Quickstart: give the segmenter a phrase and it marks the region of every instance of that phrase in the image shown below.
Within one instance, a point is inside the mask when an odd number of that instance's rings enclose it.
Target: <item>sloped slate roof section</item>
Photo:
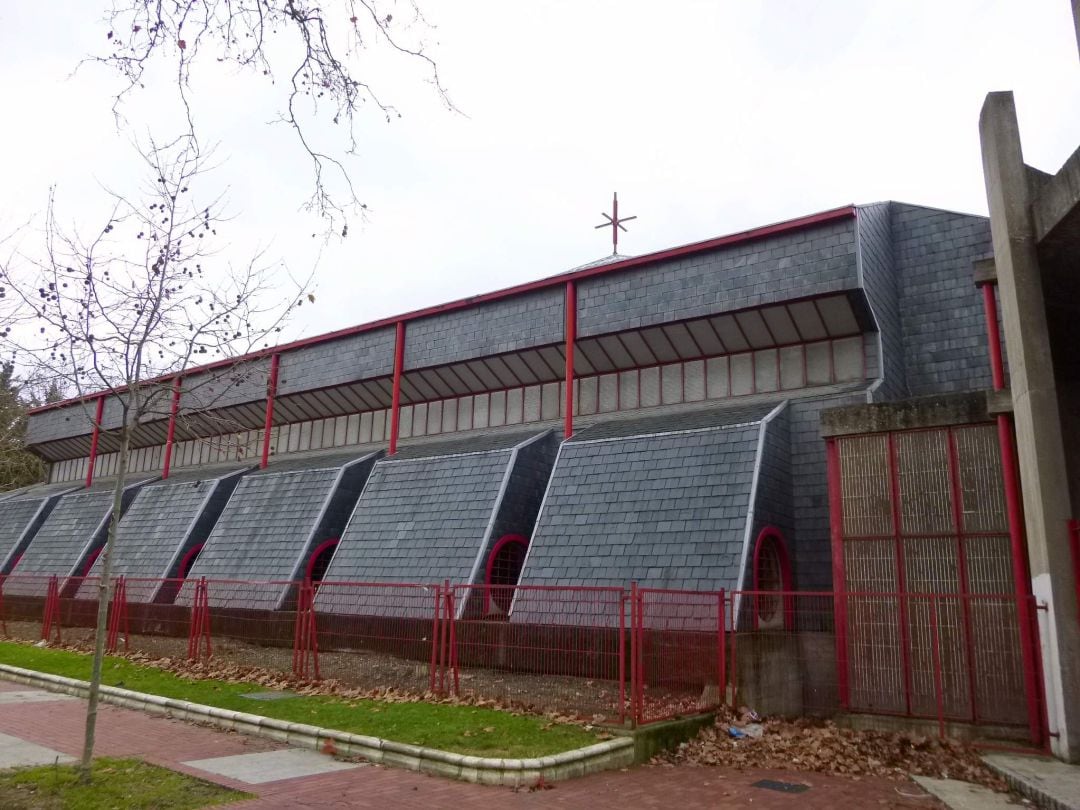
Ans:
[[[210,583],[209,597],[211,606],[262,609],[276,609],[282,606],[295,590],[288,582],[303,574],[301,569],[316,543],[339,536],[376,460],[382,451],[363,455],[343,453],[314,455],[284,463],[244,477],[236,487],[195,562],[176,601],[188,605],[194,589],[190,582],[199,578],[233,581],[229,583]],[[261,584],[272,580],[276,585]]]
[[[25,595],[44,595],[49,575],[57,575],[62,578],[80,576],[91,554],[105,543],[113,497],[113,481],[103,480],[92,488],[61,496],[24,551],[14,572],[16,577],[5,582],[5,591]],[[137,493],[146,481],[145,477],[135,477],[133,481],[125,484],[122,500],[122,511],[126,510]],[[61,587],[73,591],[81,583],[70,580]]]
[[[431,583],[448,579],[460,584],[484,578],[483,562],[498,533],[529,533],[554,459],[556,440],[552,431],[530,434],[516,444],[486,451],[381,460],[375,467],[332,560],[316,599],[319,609],[335,612],[407,615],[419,610],[430,611],[430,599],[415,607],[405,595],[362,593],[357,589],[325,583],[342,582]]]
[[[0,563],[0,572],[5,574],[9,573],[44,520],[55,503],[55,498],[31,499],[10,500],[0,504],[0,554],[4,555]]]
[[[743,564],[764,423],[770,414],[762,408],[751,413],[732,408],[695,418],[715,425],[664,433],[652,432],[648,420],[636,420],[641,435],[622,435],[590,441],[583,435],[562,445],[532,539],[520,582],[523,586],[626,586],[634,580],[644,587],[711,591],[738,587]],[[543,605],[526,591],[519,590],[511,613],[513,621],[551,621],[542,615]],[[618,619],[611,616],[589,618],[606,623]],[[617,432],[625,433],[630,423],[623,422]]]
[[[669,411],[661,415],[633,418],[617,418],[595,424],[573,435],[569,442],[584,442],[602,439],[621,438],[711,428],[716,428],[759,423],[776,408],[778,400],[733,407]]]
[[[187,471],[173,475],[168,480],[142,487],[120,522],[112,563],[113,575],[125,575],[130,581],[127,586],[128,602],[157,602],[159,595],[176,593],[168,588],[162,589],[161,579],[178,577],[180,563],[190,549],[204,542],[246,468],[233,465],[229,467]],[[100,576],[103,561],[99,558],[91,568],[90,576]],[[82,586],[82,596],[89,596],[90,582]]]
[[[485,452],[497,450],[510,450],[537,437],[540,433],[536,429],[524,430],[519,429],[497,429],[481,432],[473,432],[459,439],[436,441],[419,441],[401,446],[393,458],[394,461],[406,460],[438,456],[443,456]]]
[[[59,483],[49,483],[32,485],[0,494],[0,501],[34,498],[39,499],[61,495],[82,488],[82,484],[70,481]]]
[[[339,469],[378,451],[382,445],[354,447],[347,450],[315,451],[300,453],[292,453],[285,456],[271,458],[268,468],[253,470],[251,476],[264,476],[287,472],[313,470]]]

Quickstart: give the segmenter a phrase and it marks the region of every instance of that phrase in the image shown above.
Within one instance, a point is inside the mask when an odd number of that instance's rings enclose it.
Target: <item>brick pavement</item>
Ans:
[[[803,810],[834,808],[942,808],[913,782],[870,778],[856,779],[781,771],[747,771],[689,766],[647,766],[559,783],[549,790],[521,791],[472,785],[369,764],[351,770],[254,785],[245,784],[183,765],[187,761],[280,749],[286,747],[270,741],[103,705],[99,715],[97,753],[110,756],[140,756],[147,761],[255,794],[257,798],[230,806],[242,810],[329,810],[333,808],[419,808],[467,807],[483,810],[490,808],[587,808],[591,810],[682,807],[735,808],[797,808]],[[0,704],[0,731],[77,757],[82,740],[85,705],[81,699]],[[761,778],[808,784],[811,790],[800,794],[784,794],[750,786]],[[0,682],[0,692],[26,689]]]

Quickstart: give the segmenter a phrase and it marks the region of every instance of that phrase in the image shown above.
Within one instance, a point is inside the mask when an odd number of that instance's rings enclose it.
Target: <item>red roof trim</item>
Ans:
[[[657,262],[678,258],[854,217],[857,210],[855,205],[848,205],[806,216],[610,263],[556,275],[487,293],[477,295],[334,331],[188,369],[181,373],[186,376],[227,366],[242,360],[256,359],[396,325],[399,321],[406,322],[468,308],[476,305],[552,287],[560,287],[566,283],[605,274],[621,272]],[[124,389],[112,389],[41,406],[27,412],[33,414],[91,400],[104,394],[116,393]],[[171,373],[146,382],[170,380],[177,374]]]

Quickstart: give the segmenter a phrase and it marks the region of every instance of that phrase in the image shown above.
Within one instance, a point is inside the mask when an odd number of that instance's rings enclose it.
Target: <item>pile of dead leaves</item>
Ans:
[[[258,686],[270,690],[288,690],[304,696],[326,696],[348,701],[372,700],[388,703],[426,703],[489,708],[512,714],[541,716],[550,721],[548,727],[558,724],[578,725],[591,732],[603,721],[602,717],[547,710],[522,702],[481,697],[473,694],[452,695],[410,691],[393,687],[358,688],[334,679],[311,680],[299,678],[292,674],[269,668],[240,664],[213,658],[195,661],[177,657],[158,657],[135,651],[121,652],[111,654],[139,665],[151,667],[191,680],[211,680]],[[88,645],[68,642],[52,648],[84,653],[93,651]],[[611,735],[599,733],[597,738],[606,739]]]
[[[732,727],[740,735],[748,725],[744,718],[719,717],[717,722],[677,749],[658,756],[654,761],[660,763],[682,763],[731,767],[742,769],[783,769],[852,776],[880,776],[896,778],[918,775],[975,782],[1000,791],[1007,790],[1005,783],[984,765],[975,749],[959,741],[913,734],[843,728],[832,722],[806,719],[759,721],[760,736],[732,738]]]

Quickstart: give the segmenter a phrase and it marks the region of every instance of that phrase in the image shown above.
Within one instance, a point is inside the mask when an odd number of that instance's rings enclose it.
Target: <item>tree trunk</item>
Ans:
[[[102,563],[98,587],[98,608],[95,635],[95,642],[89,690],[83,751],[80,766],[80,782],[87,785],[91,780],[93,751],[95,743],[95,732],[106,637],[111,587],[112,554],[122,510],[123,494],[128,464],[130,433],[129,420],[126,413],[120,435],[120,446],[118,452],[118,471],[113,493],[113,501],[106,542],[102,556]]]

